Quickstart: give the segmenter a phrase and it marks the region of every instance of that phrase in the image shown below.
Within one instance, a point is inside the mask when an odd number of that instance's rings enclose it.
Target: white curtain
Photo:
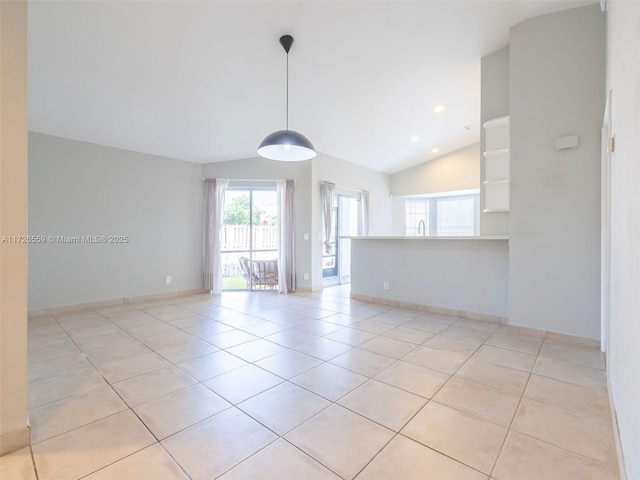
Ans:
[[[331,253],[331,247],[333,223],[333,209],[335,184],[327,182],[320,182],[320,200],[322,211],[323,239],[326,253]]]
[[[279,293],[295,292],[296,287],[295,236],[295,228],[293,206],[294,204],[293,199],[295,188],[295,184],[293,180],[277,180],[278,202],[279,239],[278,256],[278,277]]]
[[[203,237],[203,285],[205,290],[209,290],[214,294],[220,294],[222,290],[221,245],[220,234],[223,220],[224,198],[224,194],[229,181],[228,179],[205,179],[205,184],[204,195],[205,199],[204,214]]]
[[[369,235],[369,191],[363,190],[361,194],[361,200],[360,204],[361,210],[361,216],[360,235],[367,236]]]

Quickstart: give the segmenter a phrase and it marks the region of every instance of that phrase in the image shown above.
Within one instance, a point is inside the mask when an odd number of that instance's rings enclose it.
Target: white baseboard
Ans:
[[[607,370],[607,389],[609,400],[610,410],[612,422],[618,464],[620,480],[627,480],[624,457],[618,424],[617,414],[614,399],[612,395],[612,389],[609,376]]]
[[[205,293],[209,293],[209,290],[197,289],[171,292],[155,294],[107,300],[62,306],[36,309],[31,309],[27,312],[29,316],[37,316],[51,314],[63,314],[81,310],[102,308],[114,306],[140,303],[158,300],[163,300],[172,298]]]
[[[405,302],[377,297],[373,297],[365,295],[351,293],[350,298],[358,300],[404,308],[435,313],[488,322],[503,324],[507,324],[509,320],[505,317],[496,316],[492,315],[453,309],[445,307],[417,304],[409,302]]]
[[[0,456],[19,450],[30,445],[30,439],[31,427],[28,425],[23,428],[9,432],[0,435]]]

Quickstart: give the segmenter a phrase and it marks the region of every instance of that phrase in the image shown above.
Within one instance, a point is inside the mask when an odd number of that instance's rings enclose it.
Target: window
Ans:
[[[425,196],[405,200],[405,235],[410,236],[469,236],[478,235],[479,199],[479,193],[470,194],[449,194],[434,196]]]

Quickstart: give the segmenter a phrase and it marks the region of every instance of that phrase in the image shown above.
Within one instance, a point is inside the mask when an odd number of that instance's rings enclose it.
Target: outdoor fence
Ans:
[[[253,238],[253,248],[254,254],[253,259],[264,260],[275,259],[277,256],[279,233],[277,226],[271,226],[257,225],[253,226],[245,225],[223,225],[221,233],[222,271],[224,277],[242,275],[242,269],[239,262],[239,258],[243,256],[248,257],[251,249],[251,241]]]

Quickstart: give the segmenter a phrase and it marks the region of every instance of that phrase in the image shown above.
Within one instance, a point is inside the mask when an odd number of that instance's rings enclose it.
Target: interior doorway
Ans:
[[[361,216],[361,201],[359,197],[346,194],[337,193],[334,197],[333,212],[333,224],[331,240],[328,244],[323,246],[322,270],[324,286],[344,284],[350,283],[351,251],[351,241],[347,239],[341,239],[340,236],[355,236],[360,234]]]
[[[225,191],[223,218],[221,233],[221,257],[223,282],[222,286],[223,290],[236,290],[277,289],[277,267],[279,240],[278,199],[276,186],[250,187],[235,187],[231,185]]]

